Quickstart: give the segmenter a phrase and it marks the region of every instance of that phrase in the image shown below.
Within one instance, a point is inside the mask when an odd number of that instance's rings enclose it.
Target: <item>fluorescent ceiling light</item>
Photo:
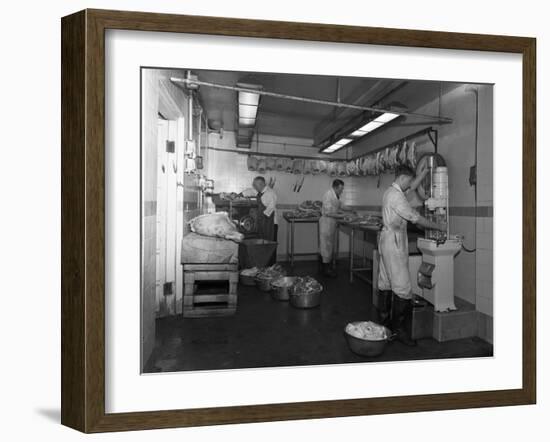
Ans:
[[[370,122],[361,127],[359,130],[367,133],[372,131],[378,128],[384,124],[384,123],[374,121],[370,121]]]
[[[250,127],[255,125],[256,118],[245,118],[239,117],[239,125],[242,126]]]
[[[399,117],[399,114],[392,113],[388,112],[381,115],[374,119],[375,122],[386,123],[387,123],[393,120],[398,117]]]
[[[239,105],[240,104],[257,106],[259,102],[260,95],[255,93],[239,91],[238,96]]]
[[[239,104],[239,118],[255,119],[257,114],[258,107],[256,106]]]
[[[377,129],[387,123],[399,117],[401,115],[394,113],[390,112],[386,112],[378,116],[378,117],[352,132],[352,133],[348,136],[352,138],[343,138],[322,150],[321,152],[326,153],[332,153],[340,149],[355,139],[362,137],[371,132]]]
[[[343,138],[333,144],[335,145],[342,146],[347,144],[351,142],[352,140],[353,139]]]
[[[343,138],[322,150],[323,153],[332,153],[342,148],[353,140],[349,138]]]

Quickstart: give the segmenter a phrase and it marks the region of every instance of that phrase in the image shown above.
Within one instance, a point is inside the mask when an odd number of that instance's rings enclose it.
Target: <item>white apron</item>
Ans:
[[[322,257],[323,263],[330,263],[334,252],[334,245],[336,240],[337,220],[326,215],[337,214],[341,209],[342,205],[333,189],[331,189],[325,193],[322,201],[323,203],[321,211],[322,215],[319,221],[320,249],[320,253]]]
[[[418,222],[419,214],[411,207],[404,194],[395,182],[384,194],[382,208],[383,228],[380,234],[378,246],[381,258],[379,267],[378,284],[379,290],[391,290],[401,298],[408,299],[412,298],[412,289],[409,272],[409,261],[407,227],[407,221]]]

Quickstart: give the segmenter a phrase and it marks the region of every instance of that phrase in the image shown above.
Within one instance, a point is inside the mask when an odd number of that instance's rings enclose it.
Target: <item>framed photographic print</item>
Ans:
[[[535,40],[531,38],[96,10],[87,10],[62,18],[62,423],[84,432],[97,432],[530,404],[536,400],[536,273]]]

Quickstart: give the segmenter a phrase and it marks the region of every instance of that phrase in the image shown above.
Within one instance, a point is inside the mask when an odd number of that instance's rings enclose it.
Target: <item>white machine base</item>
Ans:
[[[436,312],[443,312],[456,310],[454,299],[454,257],[460,250],[462,245],[460,240],[448,240],[444,243],[439,245],[433,240],[418,238],[417,245],[423,256],[422,261],[434,265],[434,267],[431,277],[432,289],[423,288],[421,296],[433,305]]]

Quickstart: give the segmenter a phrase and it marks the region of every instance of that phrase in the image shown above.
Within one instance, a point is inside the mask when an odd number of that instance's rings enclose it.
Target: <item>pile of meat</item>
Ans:
[[[239,273],[244,276],[256,277],[260,270],[258,267],[254,267],[250,268],[244,269]]]
[[[297,208],[289,212],[287,212],[287,216],[289,216],[293,218],[297,218],[301,219],[306,218],[317,218],[321,216],[322,202],[320,201],[316,201],[306,200],[300,204]]]
[[[315,279],[310,276],[298,277],[293,288],[293,295],[304,295],[316,292],[321,292],[323,289],[322,285]]]
[[[222,192],[218,195],[221,200],[230,201],[247,201],[251,199],[248,197],[243,196],[235,192],[225,193],[227,192]]]
[[[345,222],[362,225],[367,226],[378,227],[382,226],[382,217],[378,215],[367,214],[365,215],[345,215],[344,220]]]
[[[263,269],[257,273],[256,278],[261,279],[265,279],[272,280],[286,275],[286,272],[282,266],[278,264],[275,264],[271,266]]]
[[[237,242],[241,242],[244,238],[244,235],[238,231],[236,225],[231,220],[226,212],[219,212],[215,213],[201,215],[192,219],[189,224],[192,231],[200,235],[212,237],[216,237]]]
[[[378,324],[371,321],[365,321],[363,322],[358,322],[350,323],[345,327],[345,332],[354,337],[365,340],[372,341],[377,341],[384,340],[388,338],[387,329],[383,326]]]

